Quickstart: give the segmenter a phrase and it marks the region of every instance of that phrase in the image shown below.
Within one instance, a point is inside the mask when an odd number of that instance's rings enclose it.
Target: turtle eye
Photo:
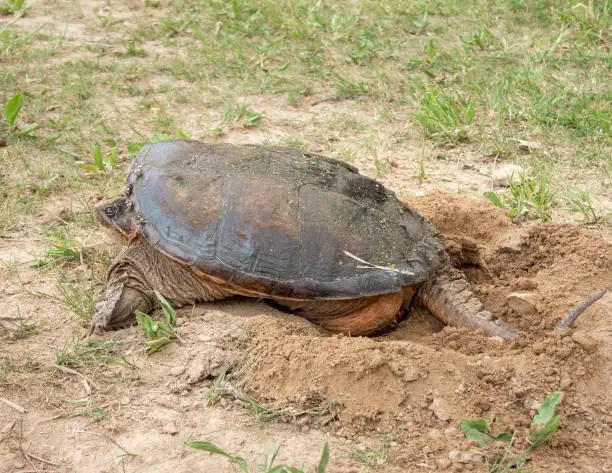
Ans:
[[[108,207],[105,209],[105,213],[107,216],[112,218],[114,215],[114,209],[112,207]]]

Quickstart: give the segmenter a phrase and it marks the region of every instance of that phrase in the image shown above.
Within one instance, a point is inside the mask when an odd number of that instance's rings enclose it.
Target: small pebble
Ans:
[[[448,457],[450,461],[454,462],[459,460],[461,453],[461,452],[457,450],[453,450],[448,453]]]
[[[536,313],[536,298],[535,294],[529,293],[519,293],[515,292],[510,294],[506,298],[506,304],[517,313],[524,316],[530,315]]]
[[[187,368],[184,366],[179,365],[172,368],[168,371],[168,375],[173,376],[179,376],[183,374]]]
[[[566,374],[561,376],[560,385],[561,388],[564,389],[570,388],[573,382],[571,378],[571,377]]]
[[[171,435],[175,435],[180,431],[174,422],[169,422],[168,424],[164,425],[162,429],[162,433],[170,434]]]
[[[517,165],[511,164],[505,164],[495,168],[492,177],[493,185],[496,187],[508,187],[510,183],[515,181],[519,179],[519,175],[524,172],[523,168]]]
[[[518,140],[518,146],[519,150],[523,151],[527,151],[529,152],[537,150],[541,148],[541,143],[537,142],[538,141],[524,140]]]
[[[585,331],[581,330],[576,330],[572,333],[571,337],[573,341],[582,347],[585,351],[590,352],[594,352],[597,348],[597,341],[590,337]]]

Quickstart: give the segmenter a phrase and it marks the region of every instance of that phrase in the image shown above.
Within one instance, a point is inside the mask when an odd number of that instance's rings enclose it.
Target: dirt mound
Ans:
[[[393,332],[373,339],[332,336],[294,317],[261,316],[251,319],[247,326],[247,346],[255,363],[244,378],[244,389],[266,403],[281,406],[298,404],[316,396],[339,403],[336,431],[350,436],[366,428],[401,431],[430,452],[446,448],[451,435],[462,441],[459,432],[443,430],[469,417],[499,418],[504,426],[522,433],[541,401],[554,390],[566,394],[561,410],[564,420],[560,433],[537,454],[551,457],[545,463],[548,467],[581,464],[576,449],[607,462],[604,445],[610,441],[608,422],[612,421],[610,320],[612,297],[608,294],[584,313],[573,328],[558,333],[553,330],[573,306],[612,282],[612,246],[599,232],[582,227],[531,222],[522,226],[512,225],[500,210],[486,203],[440,193],[412,199],[409,204],[422,212],[439,228],[456,265],[465,271],[488,310],[522,331],[520,338],[510,344],[450,327],[443,328],[428,315],[415,309]],[[447,432],[436,441],[428,436],[419,436],[414,433],[432,428]]]

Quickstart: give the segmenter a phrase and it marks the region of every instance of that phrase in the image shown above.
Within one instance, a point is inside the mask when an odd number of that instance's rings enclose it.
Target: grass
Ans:
[[[368,467],[375,470],[381,468],[386,463],[389,451],[389,445],[387,439],[383,438],[378,447],[371,449],[361,449],[357,447],[352,447],[351,450],[350,457],[356,461],[363,464]]]
[[[173,330],[176,322],[176,314],[173,308],[159,292],[155,290],[155,294],[164,313],[165,322],[156,322],[148,315],[136,309],[136,320],[150,340],[144,342],[148,356],[167,347],[172,341],[176,337]]]
[[[555,415],[556,408],[563,398],[563,394],[558,391],[547,396],[542,403],[532,421],[531,428],[526,430],[525,434],[527,443],[527,447],[517,451],[515,447],[518,436],[516,432],[505,431],[498,434],[493,434],[490,423],[484,419],[461,420],[461,429],[467,439],[476,441],[481,449],[489,449],[497,442],[506,443],[500,454],[495,455],[492,462],[487,458],[485,464],[488,473],[506,473],[510,472],[521,473],[529,473],[524,468],[531,459],[528,454],[535,448],[543,444],[558,428],[561,422],[561,415]]]
[[[85,341],[73,340],[60,349],[56,358],[56,364],[68,368],[82,368],[94,366],[102,366],[122,358],[120,347],[121,342],[89,339]]]
[[[304,473],[304,471],[296,467],[283,464],[278,465],[274,465],[280,446],[275,442],[270,448],[265,456],[265,462],[257,465],[257,470],[250,469],[248,463],[244,458],[232,455],[222,450],[218,447],[210,442],[196,441],[186,442],[187,446],[221,456],[226,458],[230,464],[238,466],[244,473],[248,473],[256,471],[261,471],[265,473]],[[328,445],[326,441],[323,448],[320,459],[316,468],[316,473],[326,473],[329,459]]]
[[[96,294],[94,287],[95,283],[85,280],[81,280],[76,282],[63,276],[58,281],[56,286],[58,293],[58,298],[66,308],[76,315],[78,319],[89,322],[95,312]]]
[[[19,18],[25,15],[27,11],[31,8],[31,5],[25,2],[25,0],[3,0],[0,4],[0,15],[12,15],[16,18]]]
[[[39,323],[23,316],[18,306],[17,308],[18,312],[18,316],[16,319],[0,320],[0,337],[5,337],[12,341],[25,339],[38,332],[39,328]]]
[[[494,155],[534,171],[495,196],[512,217],[550,219],[559,214],[576,215],[587,224],[606,225],[612,180],[611,135],[610,13],[607,1],[435,0],[341,1],[291,0],[192,0],[165,2],[146,0],[139,10],[117,1],[90,15],[81,16],[70,4],[0,0],[0,11],[6,13],[0,31],[0,237],[29,251],[30,239],[50,244],[37,269],[56,282],[63,309],[86,322],[94,312],[98,279],[82,274],[81,261],[90,264],[84,242],[99,241],[100,233],[92,221],[77,219],[68,228],[54,220],[56,208],[120,195],[123,189],[125,169],[145,142],[188,137],[213,141],[287,143],[312,152],[339,156],[385,181],[400,182],[398,191],[441,186],[456,190],[455,173],[465,163],[480,171],[489,168]],[[296,414],[264,406],[252,397],[244,403],[256,415],[274,420]],[[227,373],[210,396],[239,398],[233,373]],[[79,347],[85,354],[66,353],[68,366],[77,366],[90,348],[99,359],[110,347]],[[25,320],[6,327],[17,338],[32,334]],[[301,410],[333,412],[324,401]],[[520,140],[538,141],[540,149],[521,150]],[[473,179],[486,181],[485,173],[470,172]],[[462,181],[461,191],[475,195],[469,184]],[[387,166],[390,156],[397,165]]]
[[[158,23],[134,18],[135,25],[124,38],[89,41],[80,45],[67,45],[63,28],[52,25],[33,31],[21,27],[18,19],[2,27],[0,42],[5,51],[0,101],[6,106],[17,95],[25,99],[18,124],[40,124],[35,136],[13,136],[9,139],[22,158],[42,149],[53,161],[59,175],[72,165],[83,171],[73,186],[92,194],[118,187],[122,174],[108,173],[134,152],[132,126],[137,124],[146,142],[155,133],[173,137],[179,128],[188,136],[213,138],[235,130],[276,127],[261,108],[249,105],[250,96],[258,95],[258,104],[282,95],[281,103],[300,108],[310,96],[334,100],[345,111],[344,102],[354,102],[350,113],[356,117],[373,112],[379,117],[365,128],[340,120],[329,120],[328,131],[290,121],[283,125],[303,142],[311,144],[327,133],[341,138],[329,150],[347,149],[356,134],[364,135],[354,152],[360,157],[368,154],[367,143],[383,139],[382,155],[403,147],[397,136],[421,134],[426,147],[453,147],[465,151],[503,149],[508,160],[520,157],[517,140],[532,136],[563,151],[553,159],[549,186],[559,190],[571,179],[570,165],[585,167],[584,180],[600,179],[600,184],[590,191],[595,196],[604,191],[610,170],[609,58],[607,52],[609,12],[602,2],[557,4],[504,1],[493,6],[482,0],[465,5],[451,1],[381,2],[250,1],[216,2],[191,1],[149,6],[160,14]],[[28,207],[20,203],[18,181],[9,178],[4,214],[18,216]],[[31,87],[24,81],[23,59],[42,65],[50,55],[65,54],[70,51],[70,59],[28,71]],[[91,26],[105,32],[118,30],[112,7]],[[28,183],[36,182],[40,159],[25,159],[31,170]],[[158,40],[160,54],[150,55],[152,40]],[[22,165],[11,165],[10,176],[20,175]],[[63,194],[61,187],[48,192],[45,198]],[[410,120],[400,127],[398,117],[409,115]],[[551,162],[547,156],[534,156],[534,160]],[[91,174],[105,174],[91,182]],[[569,159],[586,153],[585,159]]]
[[[82,246],[71,238],[66,231],[61,230],[58,232],[53,232],[47,236],[50,246],[46,249],[43,257],[34,262],[34,266],[43,269],[53,269],[69,263],[79,263],[83,257],[83,250]]]
[[[469,137],[469,131],[475,116],[474,105],[470,97],[456,92],[452,93],[446,93],[434,88],[423,88],[413,97],[418,103],[420,111],[414,114],[414,120],[422,126],[426,135],[436,140],[455,142],[466,141]]]
[[[526,174],[521,173],[518,178],[518,183],[510,176],[508,191],[501,194],[491,191],[485,193],[485,197],[492,203],[497,206],[504,209],[508,212],[508,216],[514,221],[519,221],[530,216],[533,216],[543,221],[551,221],[550,210],[553,200],[553,194],[549,187],[547,175],[541,173],[536,177],[527,176]]]
[[[318,417],[333,420],[337,418],[337,407],[339,402],[335,400],[328,401],[324,396],[314,395],[307,399],[299,406],[277,407],[264,406],[252,396],[236,387],[239,383],[252,364],[245,358],[237,360],[231,360],[224,365],[220,373],[215,380],[212,387],[205,394],[204,398],[206,406],[214,406],[224,398],[242,401],[244,406],[257,421],[266,422],[283,422],[294,421],[298,418],[307,417]]]
[[[596,211],[590,194],[588,191],[580,189],[572,189],[566,198],[567,208],[568,212],[579,213],[583,215],[585,224],[590,224],[597,223],[601,218]]]

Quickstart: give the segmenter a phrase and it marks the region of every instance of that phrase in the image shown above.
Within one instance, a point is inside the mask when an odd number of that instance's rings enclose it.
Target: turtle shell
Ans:
[[[395,292],[428,279],[441,264],[443,252],[436,230],[419,214],[409,208],[380,183],[358,173],[357,169],[341,161],[293,149],[252,145],[208,144],[192,141],[169,141],[144,146],[131,166],[126,191],[127,204],[136,212],[138,230],[155,248],[198,273],[253,294],[271,297],[301,300],[324,299],[347,299]]]

